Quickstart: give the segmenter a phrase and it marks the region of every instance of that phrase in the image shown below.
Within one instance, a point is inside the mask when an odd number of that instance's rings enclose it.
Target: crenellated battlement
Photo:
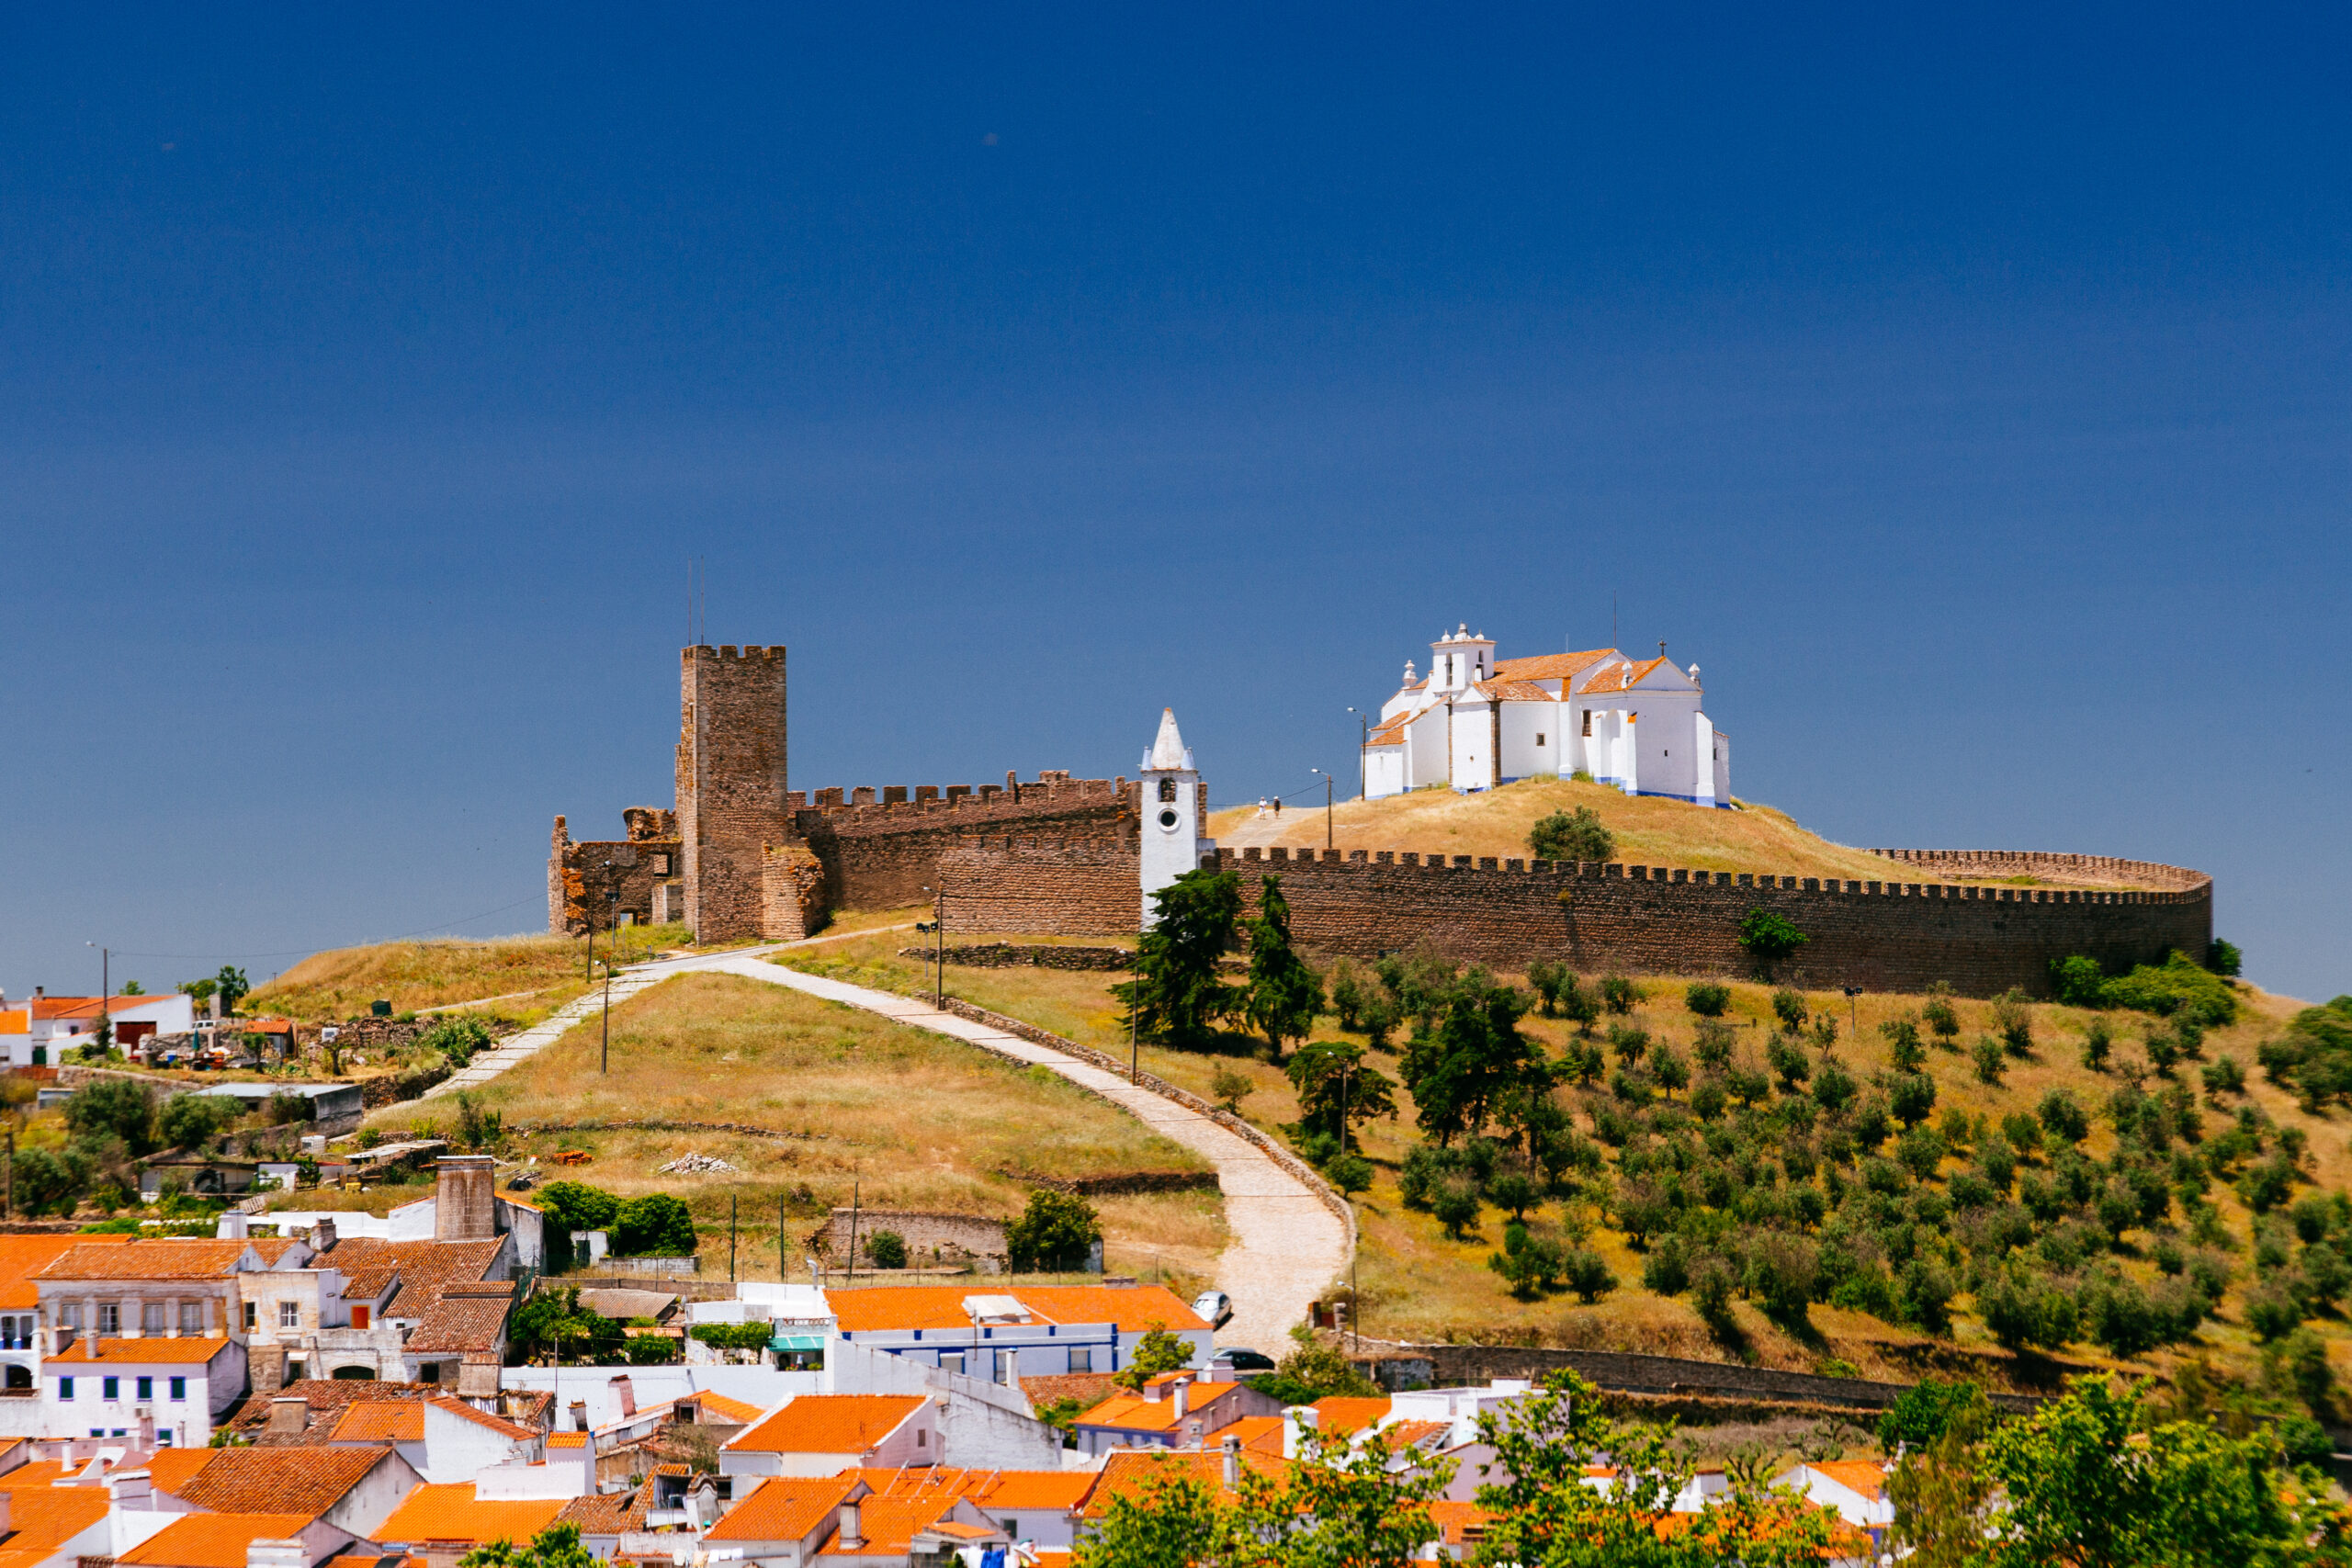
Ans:
[[[1869,853],[1941,873],[1944,876],[1985,879],[2027,877],[2087,884],[2139,884],[2163,890],[2191,892],[2211,887],[2211,878],[2204,873],[2167,864],[2117,857],[2044,852],[1871,849]]]
[[[686,660],[705,659],[731,663],[780,663],[786,658],[786,645],[691,645],[684,650]]]
[[[2178,883],[2170,889],[2040,887],[1824,878],[1684,869],[1619,863],[1574,863],[1513,858],[1430,855],[1411,852],[1322,851],[1278,848],[1219,849],[1212,868],[1230,871],[1252,863],[1346,867],[1393,866],[1426,870],[1516,873],[1559,881],[1615,880],[1672,886],[1809,893],[1843,897],[1906,897],[1993,904],[2178,904],[2210,901],[2211,877],[2185,868],[2098,857],[2018,853],[2013,859],[2053,872],[2064,862],[2099,863],[2109,868],[2130,867],[2140,879],[2157,880],[2156,873]],[[1927,863],[1953,852],[1873,851],[1909,864],[1916,855]]]
[[[1011,806],[1039,808],[1116,803],[1125,795],[1126,779],[1073,779],[1067,771],[1046,770],[1026,784],[1009,772],[1003,784],[832,787],[811,792],[793,790],[787,796],[787,808],[803,813],[817,813],[834,820],[930,816]]]

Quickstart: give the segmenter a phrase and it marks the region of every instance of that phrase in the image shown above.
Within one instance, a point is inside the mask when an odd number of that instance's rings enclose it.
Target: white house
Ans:
[[[228,1337],[82,1337],[45,1359],[42,1372],[54,1437],[137,1438],[139,1447],[202,1448],[209,1442],[215,1421],[244,1396],[247,1367],[244,1345]]]
[[[94,1043],[101,1017],[107,1022],[116,1043],[129,1050],[152,1034],[183,1032],[194,1029],[193,999],[183,994],[160,995],[131,994],[110,997],[51,997],[38,987],[31,997],[13,1003],[0,993],[0,1065],[17,1066],[55,1065],[65,1048]]]
[[[1772,1486],[1795,1493],[1815,1506],[1837,1511],[1846,1523],[1868,1532],[1875,1548],[1883,1550],[1895,1512],[1886,1488],[1889,1468],[1877,1461],[1864,1460],[1801,1463],[1773,1478]]]
[[[1400,689],[1385,702],[1362,751],[1365,796],[1377,798],[1436,785],[1477,792],[1527,777],[1567,777],[1580,773],[1631,795],[1660,795],[1710,807],[1730,807],[1729,741],[1704,712],[1698,666],[1679,670],[1664,657],[1634,660],[1612,648],[1498,660],[1495,642],[1464,626],[1432,642],[1430,673],[1419,678],[1408,661]]]

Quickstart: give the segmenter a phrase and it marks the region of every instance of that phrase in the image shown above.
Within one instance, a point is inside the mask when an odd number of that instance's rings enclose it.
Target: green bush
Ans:
[[[699,1245],[690,1212],[683,1201],[670,1194],[653,1193],[627,1201],[618,1209],[611,1236],[613,1250],[621,1256],[684,1257],[695,1255]]]
[[[566,1237],[573,1231],[612,1231],[619,1210],[619,1200],[610,1193],[581,1182],[560,1179],[537,1190],[536,1201],[559,1235]]]
[[[1721,984],[1706,981],[1690,983],[1686,989],[1685,1000],[1688,1010],[1703,1018],[1719,1018],[1728,1007],[1731,998],[1730,988]]]
[[[2162,965],[2138,965],[2124,976],[2106,981],[2103,991],[2107,1005],[2166,1016],[2184,1016],[2204,1027],[2220,1027],[2234,1021],[2238,1006],[2235,993],[2226,981],[2176,950]]]
[[[1573,812],[1556,811],[1543,818],[1532,829],[1529,839],[1530,852],[1535,858],[1551,861],[1608,863],[1615,853],[1615,838],[1591,807],[1580,805]]]
[[[906,1268],[908,1256],[906,1243],[899,1234],[888,1230],[880,1230],[865,1239],[864,1246],[867,1258],[876,1268],[886,1269],[900,1269]]]
[[[683,1349],[680,1341],[662,1336],[625,1337],[623,1347],[625,1359],[631,1366],[667,1364],[683,1359]]]
[[[1092,1245],[1101,1239],[1102,1232],[1095,1211],[1082,1198],[1043,1189],[1032,1192],[1023,1213],[1007,1226],[1007,1242],[1012,1268],[1023,1269],[1069,1270],[1085,1266]]]
[[[1770,999],[1774,1012],[1782,1029],[1792,1032],[1798,1030],[1805,1021],[1808,1015],[1807,1005],[1802,994],[1792,988],[1782,987],[1774,991]]]
[[[693,1338],[718,1350],[763,1349],[775,1336],[772,1324],[765,1322],[748,1322],[741,1324],[707,1324],[695,1325],[689,1331]]]
[[[444,1055],[453,1068],[463,1071],[476,1054],[492,1046],[494,1041],[489,1025],[478,1017],[461,1014],[448,1016],[436,1022],[419,1036],[417,1043],[422,1050]]]
[[[1769,973],[1772,966],[1791,957],[1811,939],[1781,915],[1760,908],[1751,908],[1742,921],[1737,939],[1760,971]]]

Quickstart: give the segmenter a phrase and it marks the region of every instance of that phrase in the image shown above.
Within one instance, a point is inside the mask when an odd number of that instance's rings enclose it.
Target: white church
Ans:
[[[1464,792],[1489,789],[1525,777],[1567,777],[1581,772],[1628,795],[1659,795],[1709,807],[1730,807],[1729,742],[1703,711],[1699,667],[1679,670],[1664,657],[1637,660],[1611,649],[1497,660],[1494,642],[1464,625],[1432,643],[1429,674],[1419,677],[1408,660],[1400,689],[1385,702],[1363,750],[1363,792],[1373,799],[1439,784]]]

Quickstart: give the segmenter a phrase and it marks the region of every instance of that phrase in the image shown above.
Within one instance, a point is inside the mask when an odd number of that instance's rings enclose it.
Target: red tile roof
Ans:
[[[80,1247],[97,1245],[126,1245],[132,1239],[127,1236],[102,1237],[70,1235],[0,1236],[0,1309],[30,1309],[38,1306],[38,1292],[32,1278],[67,1253]]]
[[[828,1292],[841,1330],[851,1332],[969,1327],[973,1320],[962,1304],[966,1298],[978,1295],[1011,1295],[1041,1322],[1057,1325],[1110,1323],[1125,1332],[1140,1332],[1158,1323],[1173,1333],[1207,1327],[1181,1299],[1162,1286],[1009,1287],[993,1291],[965,1286],[865,1287]]]
[[[94,1364],[119,1365],[199,1365],[212,1361],[232,1348],[228,1338],[181,1337],[98,1338],[83,1337],[44,1359],[48,1366],[69,1366]]]
[[[930,1527],[956,1506],[956,1498],[943,1495],[926,1498],[864,1498],[859,1503],[861,1546],[854,1556],[907,1557],[910,1553],[914,1534]],[[830,1532],[819,1551],[819,1556],[843,1555],[838,1527]]]
[[[1493,674],[1495,678],[1510,681],[1531,681],[1570,678],[1615,655],[1613,648],[1564,653],[1495,660]]]
[[[406,1346],[410,1350],[424,1352],[492,1352],[501,1348],[508,1314],[514,1304],[514,1283],[511,1280],[477,1282],[453,1282],[444,1287],[437,1301],[424,1310]],[[402,1297],[410,1293],[404,1285]]]
[[[400,1279],[400,1289],[384,1308],[385,1316],[421,1320],[451,1284],[481,1282],[488,1279],[505,1244],[503,1240],[391,1242],[371,1237],[353,1237],[339,1241],[336,1247],[318,1258],[311,1267],[340,1269],[354,1284],[354,1293],[372,1297],[381,1287],[382,1270],[389,1269]],[[356,1281],[368,1280],[373,1288],[360,1290]]]
[[[243,1240],[176,1239],[122,1239],[110,1244],[83,1237],[83,1244],[72,1247],[40,1270],[36,1278],[53,1280],[222,1278],[233,1273],[250,1244]]]
[[[721,1421],[741,1425],[749,1425],[763,1418],[768,1413],[764,1408],[705,1390],[677,1401],[678,1405],[692,1404]]]
[[[1227,1496],[1223,1484],[1223,1456],[1220,1451],[1117,1450],[1107,1455],[1101,1474],[1084,1506],[1083,1517],[1091,1520],[1102,1517],[1114,1497],[1138,1497],[1164,1478],[1185,1478]],[[1287,1470],[1290,1461],[1245,1449],[1238,1457],[1241,1466],[1259,1473],[1276,1477]]]
[[[797,1397],[775,1415],[730,1438],[725,1446],[729,1451],[859,1455],[868,1452],[921,1410],[925,1399],[915,1395],[839,1395],[806,1394]]]
[[[220,1513],[299,1511],[312,1518],[329,1511],[377,1465],[391,1458],[391,1450],[384,1447],[252,1447],[215,1450],[209,1461],[176,1489],[176,1496],[201,1509]]]
[[[477,1499],[474,1483],[420,1484],[374,1532],[379,1542],[415,1545],[429,1541],[487,1543],[497,1539],[524,1543],[553,1523],[568,1499]]]
[[[353,1403],[334,1426],[333,1440],[339,1443],[376,1443],[423,1442],[424,1438],[424,1401],[405,1401]]]
[[[1279,1456],[1283,1451],[1285,1417],[1279,1416],[1259,1416],[1243,1417],[1203,1437],[1204,1450],[1220,1451],[1225,1438],[1229,1436],[1236,1438],[1241,1450]]]
[[[176,1495],[189,1480],[203,1469],[220,1450],[209,1449],[159,1449],[144,1464],[150,1474],[152,1486],[155,1491]]]
[[[250,1546],[257,1540],[290,1540],[311,1522],[312,1516],[295,1513],[254,1514],[203,1513],[182,1515],[148,1540],[120,1554],[117,1562],[141,1568],[245,1568]]]
[[[1328,1397],[1312,1405],[1317,1414],[1317,1429],[1328,1435],[1344,1435],[1376,1423],[1388,1414],[1392,1401],[1386,1396],[1369,1397]]]
[[[775,1477],[763,1480],[749,1496],[736,1503],[712,1528],[707,1539],[716,1540],[797,1540],[808,1536],[831,1511],[865,1484],[855,1472],[826,1478]]]

